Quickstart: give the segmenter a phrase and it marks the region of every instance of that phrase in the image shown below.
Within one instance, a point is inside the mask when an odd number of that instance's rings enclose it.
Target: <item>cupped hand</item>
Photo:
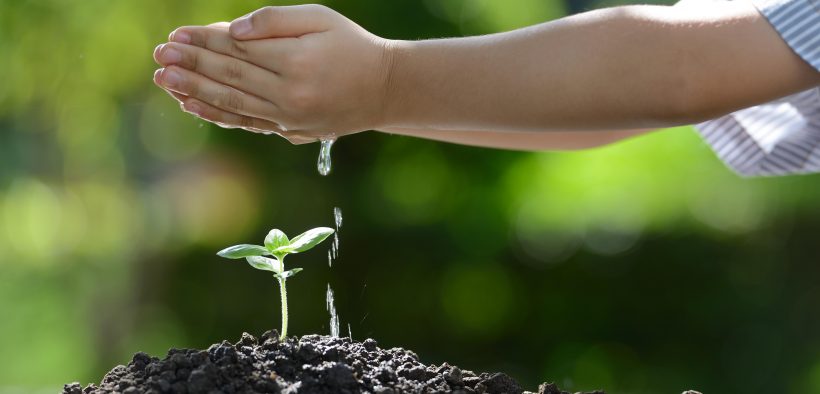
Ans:
[[[230,25],[224,23],[205,26],[187,26],[176,29],[169,37],[170,41],[155,48],[154,58],[163,67],[155,72],[154,81],[180,101],[184,110],[225,127],[237,127],[253,131],[280,134],[296,144],[382,127],[391,63],[390,42],[368,32],[343,16],[319,4],[277,7],[266,7],[233,21]]]

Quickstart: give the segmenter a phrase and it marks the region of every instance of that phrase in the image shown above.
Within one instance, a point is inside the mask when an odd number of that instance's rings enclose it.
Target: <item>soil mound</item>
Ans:
[[[518,394],[524,392],[517,382],[503,373],[474,373],[445,363],[439,366],[422,364],[415,353],[401,348],[381,349],[372,338],[359,343],[346,338],[312,335],[280,341],[276,330],[265,332],[258,340],[245,332],[235,345],[226,341],[210,346],[207,350],[171,349],[165,358],[161,359],[137,352],[128,365],[116,367],[106,374],[99,386],[92,384],[84,388],[78,383],[64,385],[63,394],[120,393],[125,394],[148,393],[152,394],[171,393],[378,393],[501,393]],[[570,394],[560,390],[553,384],[542,384],[537,392],[541,394]],[[586,394],[603,394],[602,390]]]

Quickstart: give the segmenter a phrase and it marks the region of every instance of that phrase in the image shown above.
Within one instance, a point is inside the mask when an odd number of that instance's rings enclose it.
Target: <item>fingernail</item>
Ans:
[[[181,52],[175,49],[168,47],[167,49],[161,52],[161,57],[165,63],[176,63],[181,61],[182,57]]]
[[[154,81],[159,82],[159,76],[163,69],[156,69],[154,73]]]
[[[153,53],[155,60],[158,56],[158,55],[165,44],[160,44],[156,46],[154,51],[153,52]]]
[[[176,72],[171,70],[167,70],[162,74],[163,85],[170,87],[174,87],[178,85],[181,80],[181,76]]]
[[[173,41],[181,43],[187,44],[191,43],[191,38],[190,34],[184,31],[173,31],[170,38],[172,42]]]
[[[233,21],[230,26],[229,30],[233,36],[242,36],[248,34],[252,29],[251,18],[248,16],[246,16]]]
[[[200,115],[202,110],[201,106],[198,104],[194,102],[189,102],[184,104],[187,111],[188,112],[196,115]]]

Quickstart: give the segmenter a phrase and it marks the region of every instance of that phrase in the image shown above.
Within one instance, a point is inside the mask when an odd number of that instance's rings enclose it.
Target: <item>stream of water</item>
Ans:
[[[329,284],[328,284],[326,296],[326,301],[327,309],[330,314],[330,332],[332,337],[339,337],[339,320],[334,303],[334,295],[332,290]]]
[[[338,258],[339,250],[339,231],[342,224],[342,210],[338,207],[334,207],[334,218],[336,229],[335,227],[334,237],[331,243],[331,247],[328,251],[328,263],[329,267],[332,267],[332,261]]]
[[[321,144],[320,151],[318,159],[317,164],[318,171],[320,175],[325,176],[329,174],[331,170],[331,150],[332,146],[335,141],[335,138],[330,138],[328,139],[322,139]]]
[[[317,168],[320,175],[327,176],[331,170],[331,149],[336,138],[321,139],[321,145],[317,164]],[[334,303],[334,294],[328,282],[326,297],[326,306],[330,316],[330,335],[333,337],[339,337],[340,324],[339,319]],[[338,207],[334,207],[334,220],[336,228],[330,250],[328,252],[328,266],[332,268],[332,263],[334,259],[338,258],[339,246],[339,237],[338,233],[342,223],[342,210]],[[350,327],[348,324],[348,329],[350,333]]]
[[[338,257],[339,243],[339,230],[342,224],[342,210],[338,207],[334,207],[333,213],[336,228],[334,234],[334,238],[329,251],[328,249],[328,263],[329,267],[332,267],[332,261]],[[335,337],[339,336],[339,329],[340,324],[338,315],[334,303],[334,295],[329,283],[328,282],[326,300],[327,309],[330,314],[330,326],[331,336]]]

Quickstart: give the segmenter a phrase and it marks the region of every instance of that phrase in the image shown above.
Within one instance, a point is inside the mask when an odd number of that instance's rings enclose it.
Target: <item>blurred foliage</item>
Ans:
[[[180,112],[176,104],[152,84],[152,50],[175,26],[227,20],[267,4],[261,1],[186,2],[150,0],[106,1],[33,0],[0,2],[0,54],[3,60],[0,102],[0,393],[53,391],[68,381],[97,382],[106,370],[140,350],[162,355],[169,347],[198,347],[279,326],[275,282],[213,255],[222,246],[251,241],[274,225],[287,231],[332,224],[334,205],[344,210],[339,261],[327,269],[323,252],[316,250],[299,263],[317,266],[291,286],[293,333],[328,332],[324,286],[333,285],[342,322],[358,340],[371,335],[384,346],[404,346],[417,351],[426,362],[452,362],[474,370],[505,370],[531,387],[546,379],[574,389],[605,388],[615,393],[679,392],[688,387],[710,392],[820,392],[820,294],[817,238],[820,233],[819,177],[742,180],[726,170],[690,128],[674,129],[588,152],[532,154],[479,149],[369,133],[343,138],[334,149],[334,172],[326,179],[315,174],[316,146],[294,147],[279,139],[213,127]],[[338,1],[327,3],[375,33],[392,38],[410,39],[477,34],[509,29],[612,3],[512,0]],[[277,173],[278,185],[270,185],[268,173]]]

